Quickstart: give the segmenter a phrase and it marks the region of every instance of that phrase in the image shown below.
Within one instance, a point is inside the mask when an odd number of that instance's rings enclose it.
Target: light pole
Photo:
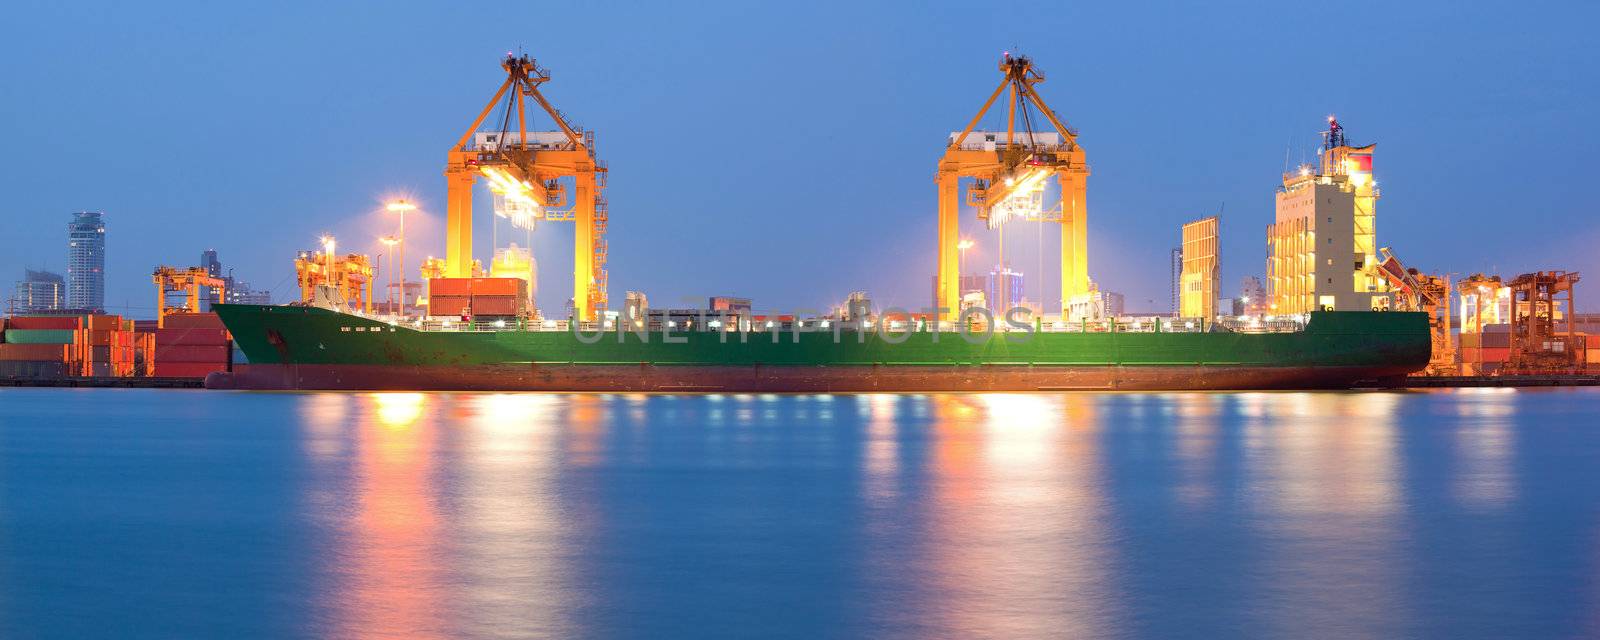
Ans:
[[[387,202],[386,209],[391,212],[399,213],[399,231],[397,240],[398,248],[398,269],[400,277],[400,293],[399,298],[402,315],[405,307],[406,283],[404,256],[404,223],[405,213],[417,209],[415,205],[404,199]]]
[[[323,246],[325,258],[326,278],[330,279],[333,277],[334,265],[334,260],[333,253],[336,245],[335,240],[332,236],[324,236],[321,238]]]
[[[975,241],[968,239],[962,239],[958,241],[957,247],[960,254],[960,263],[958,264],[957,275],[960,276],[960,265],[966,263],[965,262],[965,253],[975,245]]]
[[[391,271],[388,278],[388,295],[386,295],[386,300],[390,305],[390,309],[391,313],[396,313],[395,308],[395,298],[393,293],[395,276]],[[392,249],[399,243],[398,239],[393,236],[385,236],[379,238],[379,242]],[[403,307],[404,297],[403,285],[400,295],[401,306]],[[390,266],[394,267],[394,253],[390,253]],[[403,313],[397,313],[397,315],[403,315]]]

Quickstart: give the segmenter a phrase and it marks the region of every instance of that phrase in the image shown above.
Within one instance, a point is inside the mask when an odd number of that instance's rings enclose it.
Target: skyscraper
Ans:
[[[223,277],[223,270],[216,250],[209,249],[202,252],[199,266],[205,269],[210,276],[221,279],[230,280]],[[211,311],[211,304],[219,298],[218,294],[212,291],[212,287],[200,286],[201,311],[207,312]],[[224,287],[223,295],[225,296],[232,287],[232,283],[228,282]]]
[[[1022,304],[1023,292],[1023,273],[1002,265],[994,268],[989,275],[985,293],[987,302],[991,311],[997,315],[1003,314],[1007,311]]]
[[[76,212],[69,226],[69,251],[67,275],[67,307],[74,309],[97,311],[104,310],[105,290],[105,228],[102,212]]]

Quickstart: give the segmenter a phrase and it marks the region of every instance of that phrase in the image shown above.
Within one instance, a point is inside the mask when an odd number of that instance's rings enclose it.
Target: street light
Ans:
[[[960,261],[957,269],[959,278],[961,265],[965,263],[965,253],[976,245],[972,239],[960,239],[957,244],[957,248],[960,253]]]
[[[331,279],[334,269],[334,262],[333,255],[336,244],[334,238],[329,235],[323,235],[321,239],[324,251],[326,266],[326,276]]]
[[[394,274],[389,273],[388,293],[385,298],[390,305],[391,311],[394,311],[394,297],[393,293],[394,285]],[[393,248],[400,242],[395,236],[385,236],[379,238],[379,242],[388,247]],[[393,253],[391,253],[390,263],[392,268],[394,262]],[[400,296],[403,304],[404,297],[403,286]]]
[[[417,206],[404,199],[400,199],[386,203],[386,211],[399,213],[399,231],[397,240],[398,246],[398,269],[400,277],[400,306],[403,312],[405,305],[406,279],[404,257],[404,226],[405,212],[417,210]]]

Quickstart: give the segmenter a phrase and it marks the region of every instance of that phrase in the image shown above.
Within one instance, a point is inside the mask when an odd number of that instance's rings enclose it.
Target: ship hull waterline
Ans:
[[[1012,365],[898,366],[701,366],[513,364],[453,366],[338,365],[324,364],[237,365],[234,371],[213,373],[206,381],[207,388],[262,390],[434,391],[647,392],[712,393],[957,392],[984,391],[1005,392],[1119,390],[1132,391],[1201,390],[1341,389],[1406,375],[1406,367],[1370,367],[1126,366],[1016,366]]]

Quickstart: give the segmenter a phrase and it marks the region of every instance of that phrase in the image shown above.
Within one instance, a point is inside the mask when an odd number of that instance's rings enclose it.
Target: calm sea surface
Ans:
[[[0,638],[468,637],[993,637],[1527,638],[1600,636],[1600,392],[1474,390],[1416,393],[716,396],[376,394],[283,394],[137,390],[0,389]]]

